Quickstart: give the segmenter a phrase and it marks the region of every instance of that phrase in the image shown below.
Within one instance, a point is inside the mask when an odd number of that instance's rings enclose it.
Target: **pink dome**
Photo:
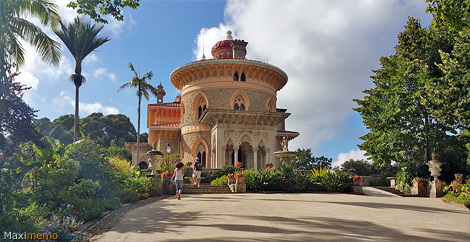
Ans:
[[[212,47],[212,51],[211,52],[214,58],[215,57],[217,59],[231,59],[233,58],[233,54],[232,45],[233,40],[223,40],[218,42]]]

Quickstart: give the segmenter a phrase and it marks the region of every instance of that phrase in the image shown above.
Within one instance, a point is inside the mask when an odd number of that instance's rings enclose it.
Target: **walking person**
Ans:
[[[202,169],[202,164],[199,158],[197,157],[196,156],[196,161],[193,167],[193,178],[195,175],[195,183],[196,183],[199,188],[200,186],[201,177]]]
[[[181,162],[176,163],[176,167],[174,173],[175,180],[176,190],[177,199],[180,200],[183,187],[184,171],[183,166],[185,165]]]

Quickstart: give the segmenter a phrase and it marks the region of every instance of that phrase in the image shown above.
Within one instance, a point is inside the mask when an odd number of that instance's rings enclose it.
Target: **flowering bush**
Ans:
[[[233,174],[229,174],[225,177],[228,179],[234,179],[235,177],[235,175]]]
[[[420,184],[424,184],[424,179],[420,177],[417,177],[413,178],[412,182],[415,183]]]
[[[140,199],[146,199],[150,197],[150,194],[148,193],[138,193],[139,200]]]
[[[268,163],[266,164],[264,169],[273,168],[273,164],[272,163]]]
[[[239,173],[234,176],[236,178],[245,178],[245,175],[243,173]]]
[[[244,167],[244,164],[241,162],[236,162],[235,165],[235,167],[240,168]]]
[[[463,204],[470,204],[470,183],[463,183],[463,175],[461,174],[455,174],[455,180],[449,185],[444,187],[443,191],[448,193],[444,197],[448,199]]]
[[[83,221],[79,221],[76,217],[75,215],[70,215],[62,217],[59,217],[58,214],[53,214],[50,220],[44,220],[41,225],[39,231],[39,233],[58,233],[58,234],[71,232],[77,230],[83,223]],[[74,210],[73,211],[74,214],[78,214],[78,212]]]
[[[352,176],[353,181],[356,182],[360,182],[361,181],[361,177],[359,175],[356,175]]]
[[[167,169],[166,171],[161,174],[162,179],[164,177],[172,177],[173,175],[173,173],[168,171]]]

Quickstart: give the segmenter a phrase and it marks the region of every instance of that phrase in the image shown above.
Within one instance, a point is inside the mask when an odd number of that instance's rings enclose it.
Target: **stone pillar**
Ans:
[[[222,158],[223,156],[222,160],[219,161],[218,164],[217,168],[223,168],[224,165],[226,161],[225,162],[226,156],[226,148],[224,145],[222,148]]]
[[[221,164],[221,161],[225,160],[224,159],[224,154],[223,150],[225,149],[225,144],[223,144],[224,140],[224,136],[225,128],[220,126],[217,124],[216,128],[214,129],[216,133],[215,137],[216,141],[215,145],[216,149],[216,161],[213,163],[217,164]]]
[[[258,169],[258,149],[253,149],[253,155],[254,153],[253,157],[254,159],[253,158],[254,166],[254,171],[257,171]]]
[[[234,163],[237,163],[238,161],[238,154],[239,146],[237,145],[238,146],[234,146]]]

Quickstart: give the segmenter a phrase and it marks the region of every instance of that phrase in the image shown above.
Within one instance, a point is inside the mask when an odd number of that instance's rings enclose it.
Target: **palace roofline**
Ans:
[[[286,82],[288,81],[288,77],[286,73],[280,68],[274,65],[264,62],[254,60],[244,59],[217,59],[214,58],[210,59],[204,59],[191,62],[181,66],[175,69],[170,75],[170,81],[174,75],[179,72],[186,69],[194,67],[201,66],[209,64],[241,64],[252,65],[269,69],[277,72],[283,76],[286,80]]]

